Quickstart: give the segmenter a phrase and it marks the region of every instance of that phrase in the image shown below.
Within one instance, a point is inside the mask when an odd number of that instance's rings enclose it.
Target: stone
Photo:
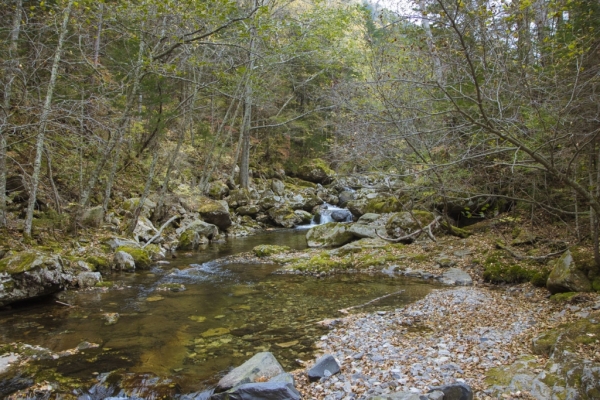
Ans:
[[[336,210],[331,213],[331,219],[336,222],[351,222],[352,220],[352,213],[348,210]]]
[[[367,199],[362,198],[360,199],[353,200],[346,202],[346,206],[353,215],[357,217],[361,217],[363,215],[367,213]]]
[[[227,200],[227,203],[230,207],[235,209],[242,206],[245,206],[251,203],[251,195],[248,189],[241,189],[237,190],[233,190],[231,191]]]
[[[139,246],[139,243],[133,240],[124,238],[114,237],[104,241],[104,244],[108,245],[111,249],[113,251],[122,246],[135,247]]]
[[[282,181],[277,179],[273,179],[271,186],[273,193],[279,196],[284,196],[285,194],[285,185]]]
[[[211,400],[300,400],[301,398],[300,393],[294,388],[293,384],[286,382],[270,382],[247,383],[237,386],[225,393],[221,393],[211,396]]]
[[[316,226],[308,231],[306,236],[308,247],[334,247],[341,246],[353,240],[354,236],[349,230],[349,226],[345,224],[334,222]]]
[[[175,232],[179,234],[177,247],[182,250],[196,250],[200,244],[205,244],[214,238],[218,236],[219,230],[215,225],[199,220],[195,220],[179,228]]]
[[[338,197],[339,201],[338,205],[341,207],[346,207],[347,203],[355,199],[355,192],[346,190],[340,193]]]
[[[590,282],[583,271],[579,270],[573,259],[571,252],[568,249],[561,257],[554,262],[553,268],[548,278],[546,286],[548,290],[553,294],[567,292],[588,292],[592,290],[592,286]]]
[[[63,266],[63,261],[59,255],[47,254],[40,252],[31,250],[6,256],[0,260],[0,307],[14,302],[46,295],[58,292],[68,286],[74,278],[72,274],[68,273]]]
[[[393,393],[379,396],[369,397],[369,400],[420,400],[421,398],[418,394],[410,392],[396,392],[398,393]]]
[[[340,366],[336,359],[331,355],[327,354],[319,358],[315,363],[313,367],[308,370],[307,374],[310,381],[313,382],[325,377],[331,376],[336,374],[340,372]]]
[[[357,223],[362,224],[370,224],[380,219],[381,215],[379,214],[371,213],[367,213],[363,215],[358,219]]]
[[[249,216],[254,217],[259,214],[260,210],[259,206],[257,205],[249,205],[245,206],[242,206],[236,209],[236,211],[239,215],[244,216]]]
[[[295,210],[294,213],[295,214],[300,218],[301,218],[301,223],[304,224],[309,224],[312,220],[313,216],[309,212],[302,210]]]
[[[376,231],[377,227],[372,225],[362,224],[357,222],[353,224],[349,227],[348,231],[358,238],[371,238],[373,239],[378,237]]]
[[[144,202],[140,215],[150,219],[156,208],[156,203],[147,198]],[[123,201],[122,206],[123,209],[132,213],[134,213],[140,202],[141,198],[130,198]]]
[[[117,252],[125,252],[131,255],[134,261],[136,268],[142,269],[147,268],[151,265],[152,261],[148,252],[144,249],[137,247],[122,246],[116,249]]]
[[[128,253],[124,251],[118,251],[114,254],[113,261],[113,269],[120,271],[132,272],[135,271],[135,262],[132,256]]]
[[[280,198],[277,196],[279,200],[274,196],[264,196],[259,200],[258,204],[261,208],[261,209],[266,211],[274,207],[280,203]]]
[[[229,194],[230,190],[228,186],[222,181],[214,181],[209,184],[208,189],[208,193],[209,197],[210,197],[217,200],[221,200],[226,196]]]
[[[232,225],[231,217],[230,217],[228,205],[225,201],[221,201],[206,199],[207,200],[198,208],[198,212],[201,216],[204,221],[217,226],[220,229],[224,231]]]
[[[286,252],[292,250],[288,246],[268,245],[259,245],[253,248],[254,254],[258,257],[265,257]]]
[[[300,179],[311,182],[315,183],[326,184],[330,183],[333,179],[335,172],[329,168],[323,160],[319,159],[314,159],[301,165],[298,169],[297,174]]]
[[[100,227],[103,221],[104,213],[102,205],[96,207],[90,208],[85,211],[82,216],[81,221],[82,226],[87,227],[96,227],[94,228]]]
[[[103,319],[105,320],[105,324],[103,324],[109,326],[111,325],[115,325],[118,321],[120,317],[121,316],[117,313],[106,313],[104,314],[103,315]]]
[[[231,389],[236,386],[248,383],[255,382],[258,378],[265,379],[270,379],[279,375],[285,372],[272,353],[268,352],[261,352],[256,354],[251,358],[225,375],[218,383],[215,390],[217,392],[223,392]]]
[[[146,242],[150,240],[157,233],[157,229],[156,229],[151,221],[146,217],[140,215],[133,233],[134,236],[139,242],[140,240]]]
[[[303,217],[297,214],[296,214],[294,210],[284,205],[279,205],[269,209],[267,212],[272,222],[276,224],[285,228],[292,228],[297,225],[302,224],[303,220]]]
[[[392,215],[388,220],[385,226],[387,234],[391,237],[402,237],[411,233],[421,228],[426,226],[434,220],[434,217],[432,213],[425,211],[415,210],[411,212],[399,212]]]
[[[435,387],[431,388],[430,392],[440,391],[444,393],[443,400],[473,400],[473,392],[470,386],[464,383],[456,382],[456,383]]]
[[[460,269],[456,268],[451,268],[446,271],[438,278],[442,284],[450,285],[465,286],[471,286],[473,283],[471,276],[466,272]]]
[[[94,287],[97,283],[102,282],[102,277],[99,272],[83,271],[78,274],[76,278],[77,284],[80,288]]]
[[[457,262],[447,257],[442,256],[438,258],[434,261],[442,268],[450,268],[455,266]]]
[[[439,390],[435,390],[432,392],[428,393],[428,397],[427,395],[428,400],[443,400],[444,398],[444,392],[443,392]]]

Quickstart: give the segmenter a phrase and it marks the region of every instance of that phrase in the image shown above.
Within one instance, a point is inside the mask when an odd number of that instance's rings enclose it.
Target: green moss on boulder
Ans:
[[[92,266],[94,270],[110,270],[110,261],[107,257],[91,255],[87,257],[85,261]]]
[[[116,252],[121,251],[129,254],[133,257],[136,267],[142,269],[148,268],[152,262],[150,257],[147,251],[143,249],[139,248],[132,247],[126,246],[121,246],[116,249]]]
[[[309,161],[302,164],[298,169],[297,173],[298,177],[306,181],[315,183],[326,184],[330,183],[333,179],[335,172],[321,159],[314,159]]]

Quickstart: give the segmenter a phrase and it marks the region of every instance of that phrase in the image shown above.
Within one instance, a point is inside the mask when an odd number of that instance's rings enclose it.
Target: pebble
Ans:
[[[351,398],[362,400],[385,393],[410,392],[426,396],[430,387],[458,382],[464,382],[475,387],[483,387],[483,370],[513,362],[517,354],[511,354],[511,344],[549,314],[550,310],[542,306],[538,308],[526,307],[513,296],[503,296],[502,292],[473,287],[460,287],[434,291],[421,300],[393,311],[379,311],[372,314],[349,315],[327,335],[321,337],[320,350],[341,360],[342,372],[337,376],[340,384],[303,383],[299,385],[305,399]],[[296,374],[298,381],[303,379],[302,374]]]

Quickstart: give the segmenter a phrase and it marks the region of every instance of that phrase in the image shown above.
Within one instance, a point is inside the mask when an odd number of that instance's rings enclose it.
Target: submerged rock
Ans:
[[[46,254],[32,250],[7,256],[0,261],[0,307],[14,302],[55,293],[63,289],[74,280],[74,276],[63,268],[63,261],[59,256]]]

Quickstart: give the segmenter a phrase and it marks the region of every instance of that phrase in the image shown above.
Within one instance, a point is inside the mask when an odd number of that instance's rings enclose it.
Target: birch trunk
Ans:
[[[42,156],[44,151],[45,133],[51,109],[52,100],[58,74],[58,69],[68,29],[68,24],[74,0],[69,0],[63,14],[63,18],[57,47],[55,53],[45,100],[41,116],[40,117],[39,127],[36,144],[36,153],[33,166],[33,172],[31,178],[31,187],[26,215],[24,231],[24,235],[28,237],[31,236],[33,214],[35,206],[41,166]]]
[[[10,113],[10,108],[12,93],[12,86],[15,76],[15,71],[18,66],[17,53],[18,40],[20,32],[22,7],[22,0],[16,0],[16,6],[14,15],[9,50],[9,56],[7,72],[7,82],[5,87],[3,103],[0,120],[0,227],[6,226],[6,180],[7,176],[6,163],[7,135],[8,131],[7,127]]]
[[[242,129],[241,134],[242,138],[241,147],[240,180],[240,187],[247,189],[249,186],[250,136],[250,127],[252,115],[252,103],[253,97],[252,76],[255,60],[256,27],[252,25],[251,29],[250,50],[248,70],[249,75],[246,83],[244,97],[244,112],[242,122]],[[255,0],[254,5],[255,9],[257,6],[257,0]]]
[[[430,52],[433,59],[434,67],[434,71],[438,85],[444,85],[444,79],[441,61],[439,57],[436,52],[434,45],[433,36],[430,25],[429,20],[427,16],[426,10],[426,6],[424,0],[419,0],[419,7],[424,18],[421,18],[421,22],[426,35],[428,48]]]

